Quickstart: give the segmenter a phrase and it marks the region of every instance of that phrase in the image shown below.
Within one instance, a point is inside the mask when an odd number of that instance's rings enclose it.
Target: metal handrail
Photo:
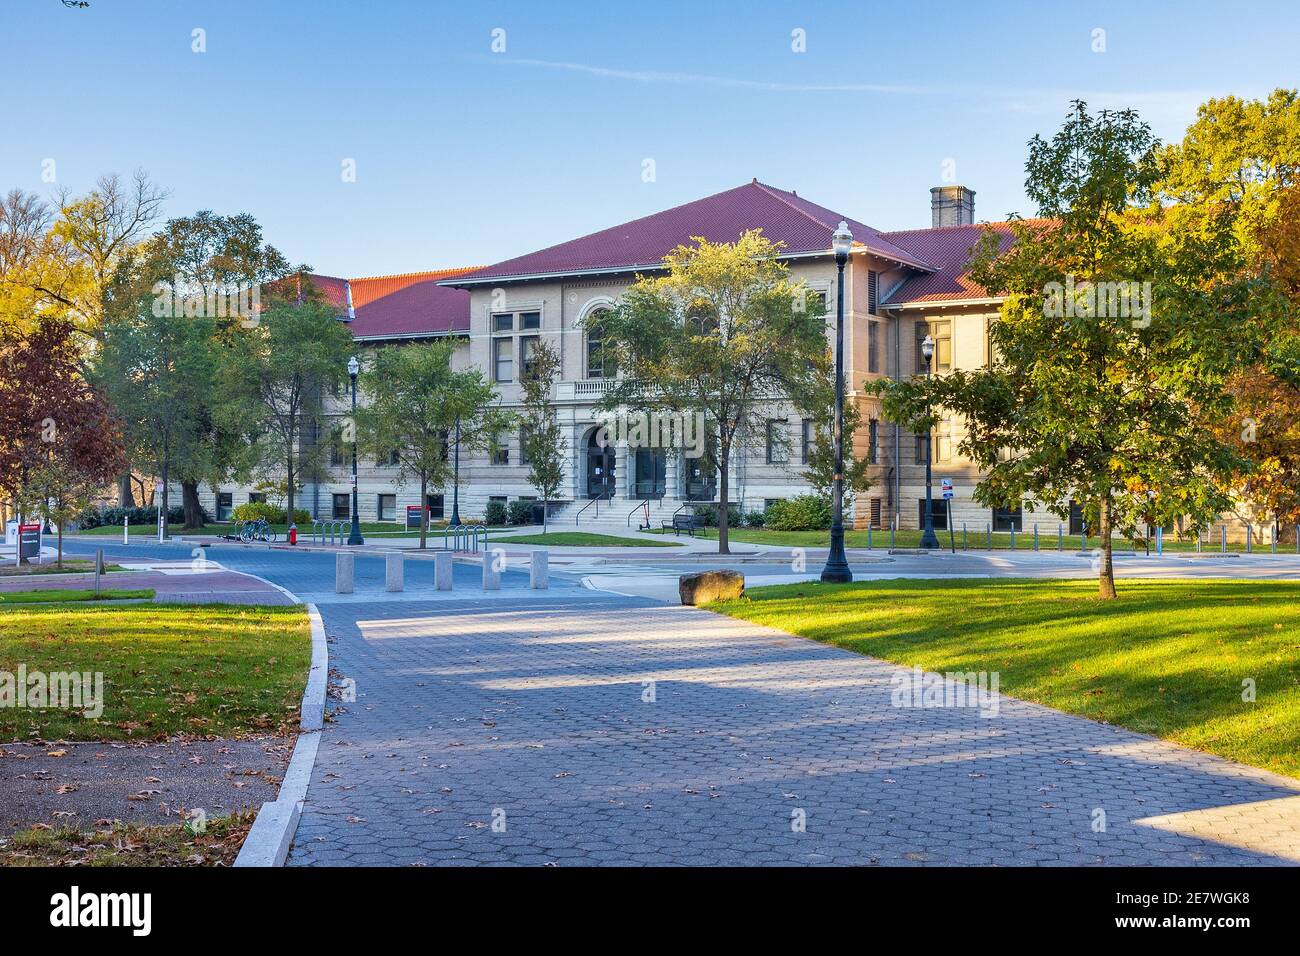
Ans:
[[[593,517],[599,517],[599,502],[602,500],[610,500],[612,497],[612,491],[606,490],[588,501],[575,515],[575,527],[579,522],[580,516],[590,507],[595,506],[595,511]]]
[[[627,525],[630,529],[631,517],[639,511],[644,511],[645,515],[645,523],[648,528],[650,523],[649,514],[649,499],[642,500],[627,514],[626,519]]]

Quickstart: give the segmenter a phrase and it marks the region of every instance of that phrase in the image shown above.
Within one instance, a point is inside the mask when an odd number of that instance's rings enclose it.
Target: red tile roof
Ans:
[[[310,277],[328,302],[337,308],[342,319],[347,315],[347,292],[350,284],[355,317],[349,324],[354,336],[360,338],[396,338],[468,331],[470,315],[470,294],[464,290],[438,285],[440,281],[474,271],[478,266],[433,271],[351,279],[315,274]]]
[[[713,242],[733,242],[745,230],[760,229],[769,240],[785,242],[785,254],[829,252],[832,234],[841,220],[847,221],[857,244],[883,257],[929,272],[933,267],[927,261],[902,248],[875,229],[787,192],[754,181],[742,186],[478,270],[461,278],[468,284],[497,279],[660,268],[664,255],[680,244],[689,245],[697,235]]]
[[[995,297],[972,281],[966,271],[971,251],[986,230],[992,229],[998,234],[1000,250],[1006,250],[1014,240],[1010,222],[999,222],[884,233],[889,241],[940,267],[935,272],[913,276],[888,295],[883,305],[896,305],[913,302],[974,300]]]

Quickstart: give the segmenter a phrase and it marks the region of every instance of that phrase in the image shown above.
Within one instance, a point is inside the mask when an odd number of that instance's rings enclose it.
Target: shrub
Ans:
[[[505,502],[495,501],[489,501],[485,509],[484,516],[484,522],[489,525],[499,526],[507,523],[507,510]]]
[[[773,503],[766,511],[766,527],[771,530],[786,531],[826,530],[830,528],[831,520],[831,505],[828,499],[819,495],[804,495]]]
[[[745,526],[751,528],[764,528],[766,520],[766,514],[762,511],[753,511],[746,514],[744,518]]]
[[[520,499],[510,503],[507,510],[507,520],[510,525],[526,525],[533,522],[534,502]]]
[[[694,511],[695,516],[707,527],[718,527],[719,509],[716,504],[703,504],[695,506]],[[728,522],[729,528],[742,527],[743,523],[742,514],[738,506],[728,505]]]
[[[153,525],[157,523],[158,507],[143,507],[125,508],[115,506],[111,507],[87,509],[76,518],[79,528],[86,529],[107,525],[121,526],[124,516],[130,525]],[[168,508],[168,523],[178,524],[184,521],[184,508],[178,505]],[[205,523],[211,520],[210,515],[205,510],[202,517]]]
[[[232,521],[246,521],[262,519],[271,524],[286,524],[288,519],[286,509],[277,507],[266,502],[249,502],[235,507],[232,512]],[[308,511],[301,509],[295,509],[293,519],[295,524],[302,525],[310,523],[312,519]]]

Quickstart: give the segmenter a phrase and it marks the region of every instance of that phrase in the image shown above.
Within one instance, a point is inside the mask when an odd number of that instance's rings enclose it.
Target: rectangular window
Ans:
[[[880,322],[868,319],[868,373],[876,373],[880,371],[879,359],[880,351],[879,336]]]
[[[230,517],[233,505],[233,494],[228,492],[218,493],[216,497],[216,519],[219,521],[227,521]]]
[[[265,493],[255,492],[250,492],[248,496],[248,501],[251,503],[263,503],[266,501],[266,497]]]
[[[331,467],[340,467],[347,463],[343,450],[338,443],[330,445],[329,454],[329,462]]]
[[[526,465],[530,463],[529,448],[532,432],[528,426],[524,426],[520,429],[519,438],[520,447],[519,464]]]
[[[877,313],[878,297],[878,273],[874,270],[869,270],[867,275],[868,281],[868,312],[873,315]]]
[[[867,456],[867,462],[874,465],[878,463],[879,435],[879,424],[878,420],[873,418],[869,420],[869,437]]]
[[[766,460],[768,464],[780,464],[788,461],[788,446],[785,439],[784,430],[787,423],[783,420],[768,420],[766,428]]]
[[[918,434],[914,436],[914,451],[916,464],[923,465],[927,462],[927,443],[925,434]]]
[[[538,336],[528,336],[519,338],[521,366],[522,374],[526,376],[531,373],[533,365],[533,353],[539,341]]]
[[[523,312],[520,317],[520,328],[524,330],[535,330],[540,329],[540,312]]]
[[[494,314],[492,317],[492,332],[504,332],[513,331],[514,323],[514,314]]]
[[[342,519],[346,519],[350,517],[350,495],[346,493],[336,493],[332,495],[332,518],[336,520]]]
[[[932,499],[932,525],[935,530],[947,530],[947,504],[944,499],[936,494]],[[925,524],[925,499],[918,499],[918,517],[919,527],[924,528]]]
[[[802,464],[808,464],[813,441],[813,430],[814,424],[812,420],[804,418],[801,423],[801,452],[800,459]]]
[[[444,518],[444,496],[441,494],[430,494],[426,496],[426,507],[428,510],[430,520],[440,520]]]
[[[500,439],[500,435],[494,435],[490,443],[490,463],[494,465],[509,465],[509,451],[508,444]]]
[[[877,529],[881,528],[882,510],[882,503],[880,498],[870,498],[870,527]]]
[[[992,523],[994,531],[1009,531],[1013,529],[1017,531],[1023,531],[1023,519],[1022,508],[1018,506],[1014,508],[999,507],[992,510]]]
[[[932,371],[936,374],[950,371],[953,363],[951,326],[951,320],[935,320],[926,322],[918,322],[916,329],[916,367],[918,374],[924,374],[926,370],[926,363],[922,350],[922,343],[927,334],[934,340],[934,351],[932,359]]]
[[[383,464],[390,467],[397,466],[400,464],[400,451],[397,449],[393,449],[383,458]]]
[[[498,382],[509,382],[513,380],[513,338],[498,338],[493,340],[494,379]]]
[[[377,513],[379,521],[392,521],[396,520],[396,494],[379,494],[377,497]]]

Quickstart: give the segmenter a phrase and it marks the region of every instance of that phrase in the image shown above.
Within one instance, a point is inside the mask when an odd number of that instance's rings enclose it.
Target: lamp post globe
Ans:
[[[356,356],[352,356],[349,360],[347,367],[350,383],[352,419],[351,464],[351,528],[347,543],[351,546],[362,545],[364,541],[360,528],[358,502],[358,466],[355,418],[357,406],[357,378],[359,371],[359,363]]]
[[[920,545],[921,549],[939,549],[940,545],[933,527],[932,464],[932,432],[927,428],[925,439],[925,480],[926,490],[923,529]],[[927,333],[921,344],[921,351],[926,364],[926,378],[931,378],[935,343],[932,337]]]
[[[834,471],[831,516],[830,550],[820,580],[827,583],[846,583],[852,581],[852,573],[847,561],[844,544],[843,511],[843,482],[844,324],[844,271],[852,246],[852,235],[846,222],[842,221],[832,235],[832,245],[837,271],[835,370],[835,398],[833,423]]]

